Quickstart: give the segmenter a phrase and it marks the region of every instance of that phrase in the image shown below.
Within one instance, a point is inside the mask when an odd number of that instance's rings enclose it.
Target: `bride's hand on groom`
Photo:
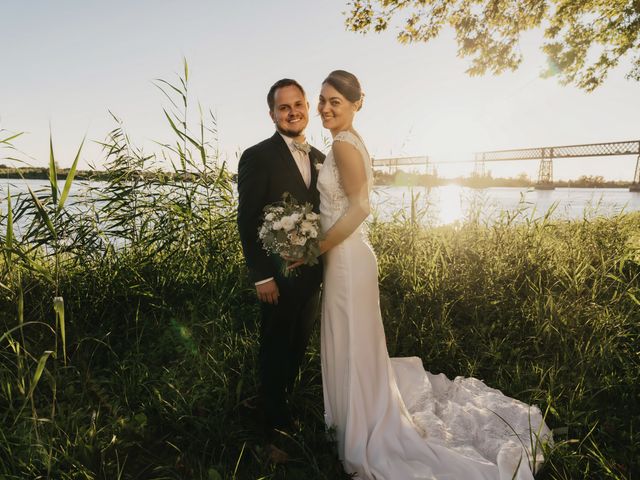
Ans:
[[[287,262],[287,270],[292,270],[299,267],[299,266],[304,265],[304,260],[297,258],[288,257],[285,255],[281,255],[283,259]],[[326,240],[320,240],[320,255],[317,256],[320,257],[328,250],[328,246]]]
[[[287,270],[291,270],[300,266],[306,263],[301,259],[297,259],[283,255],[282,256],[283,259],[288,262]],[[325,241],[320,241],[320,256],[326,252],[327,246]]]
[[[287,267],[287,270],[291,270],[300,266],[304,264],[304,260],[285,256],[283,254],[282,258],[288,263]]]

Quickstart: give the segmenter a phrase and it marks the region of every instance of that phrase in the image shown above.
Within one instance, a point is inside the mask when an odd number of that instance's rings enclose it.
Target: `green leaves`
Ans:
[[[57,202],[58,195],[57,178],[56,165],[52,141],[52,134],[50,133],[50,150],[49,173],[49,179],[51,188],[51,192],[53,203],[56,204]]]
[[[543,75],[548,76],[558,75],[563,84],[574,84],[588,91],[592,91],[604,82],[609,71],[618,65],[622,58],[629,54],[633,54],[631,68],[626,78],[640,80],[640,56],[638,52],[638,42],[640,38],[640,9],[632,7],[629,1],[618,0],[603,2],[596,0],[579,1],[573,0],[560,0],[555,16],[550,18],[550,24],[545,33],[552,40],[543,46],[543,50],[549,57],[550,67]]]
[[[30,194],[37,211],[37,213],[40,218],[45,224],[47,228],[51,234],[53,238],[57,238],[56,230],[53,223],[51,219],[39,198],[33,191],[30,186],[27,186],[28,190]]]
[[[19,132],[21,133],[14,134],[2,139],[0,139],[0,144],[10,145],[10,142],[16,138],[17,138],[23,134],[23,132]]]
[[[209,480],[222,480],[223,477],[219,474],[217,470],[213,468],[208,469],[207,478]]]
[[[51,351],[45,351],[39,360],[33,377],[31,381],[30,388],[27,396],[30,397],[32,396],[34,391],[37,386],[44,371],[46,363],[49,357],[53,352]]]
[[[53,352],[50,350],[46,350],[40,357],[33,376],[30,383],[29,390],[24,400],[24,402],[20,410],[16,416],[15,420],[19,419],[22,412],[27,405],[29,401],[33,402],[34,394],[36,388],[41,379],[42,375],[45,370],[46,362]],[[26,325],[30,322],[28,322],[23,325]]]
[[[471,64],[467,71],[471,75],[498,74],[504,71],[517,69],[523,59],[518,46],[521,33],[544,25],[547,41],[540,48],[548,55],[550,67],[543,73],[544,77],[558,76],[561,83],[574,85],[589,92],[601,85],[610,70],[616,67],[623,57],[631,55],[632,63],[626,78],[640,80],[640,8],[637,1],[633,3],[628,0],[490,0],[354,0],[349,3],[351,9],[346,20],[347,29],[355,32],[366,33],[372,30],[379,33],[387,29],[395,17],[401,27],[396,39],[402,43],[426,42],[438,36],[443,27],[451,26],[455,30],[459,56],[470,58]]]
[[[79,147],[76,155],[72,165],[67,175],[60,200],[58,206],[57,213],[60,213],[64,205],[69,193],[76,171],[78,162],[86,137],[82,141]]]
[[[11,270],[11,260],[13,245],[14,238],[13,217],[13,213],[11,197],[11,192],[10,187],[8,187],[7,194],[7,206],[8,210],[7,217],[7,228],[5,238],[6,255],[6,259],[8,266],[9,270]]]

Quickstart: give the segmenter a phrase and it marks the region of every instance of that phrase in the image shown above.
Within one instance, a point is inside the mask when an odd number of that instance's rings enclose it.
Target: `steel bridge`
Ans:
[[[414,157],[400,157],[378,158],[373,158],[372,161],[374,167],[389,167],[393,168],[397,171],[398,166],[402,166],[409,165],[413,166],[420,165],[424,165],[428,170],[433,164],[433,163],[428,156],[416,156]]]
[[[640,140],[628,141],[575,145],[544,147],[493,151],[478,152],[474,154],[474,160],[449,162],[433,162],[428,156],[410,157],[374,158],[373,167],[389,167],[397,169],[401,165],[425,165],[428,171],[436,163],[469,163],[474,162],[474,173],[479,176],[485,176],[485,163],[490,162],[517,161],[526,160],[540,160],[536,189],[553,189],[553,159],[617,156],[633,155],[637,157],[633,181],[630,187],[630,191],[640,191]]]

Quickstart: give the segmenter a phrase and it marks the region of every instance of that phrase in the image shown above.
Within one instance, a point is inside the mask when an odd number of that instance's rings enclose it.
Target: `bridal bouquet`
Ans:
[[[319,215],[312,211],[312,205],[308,203],[301,205],[289,193],[285,193],[281,202],[268,205],[264,208],[264,221],[258,232],[264,249],[268,252],[292,259],[302,260],[305,265],[313,265],[318,263],[320,234]],[[286,277],[293,272],[285,266],[283,272]]]

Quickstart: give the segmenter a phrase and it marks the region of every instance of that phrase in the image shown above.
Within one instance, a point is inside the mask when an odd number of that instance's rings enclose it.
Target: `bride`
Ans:
[[[368,241],[365,220],[370,212],[369,196],[373,185],[371,161],[363,141],[353,126],[354,115],[361,109],[364,96],[357,78],[347,71],[337,70],[329,74],[322,84],[318,107],[324,127],[330,130],[334,142],[319,173],[321,223],[326,235],[320,246],[324,257],[324,274],[321,329],[321,357],[326,426],[335,429],[340,457],[346,472],[367,480],[447,479],[452,480],[533,480],[532,469],[542,462],[541,442],[551,441],[551,433],[545,424],[538,408],[507,397],[476,379],[458,377],[451,382],[444,374],[435,375],[425,371],[419,357],[389,358],[380,311],[376,258]]]

